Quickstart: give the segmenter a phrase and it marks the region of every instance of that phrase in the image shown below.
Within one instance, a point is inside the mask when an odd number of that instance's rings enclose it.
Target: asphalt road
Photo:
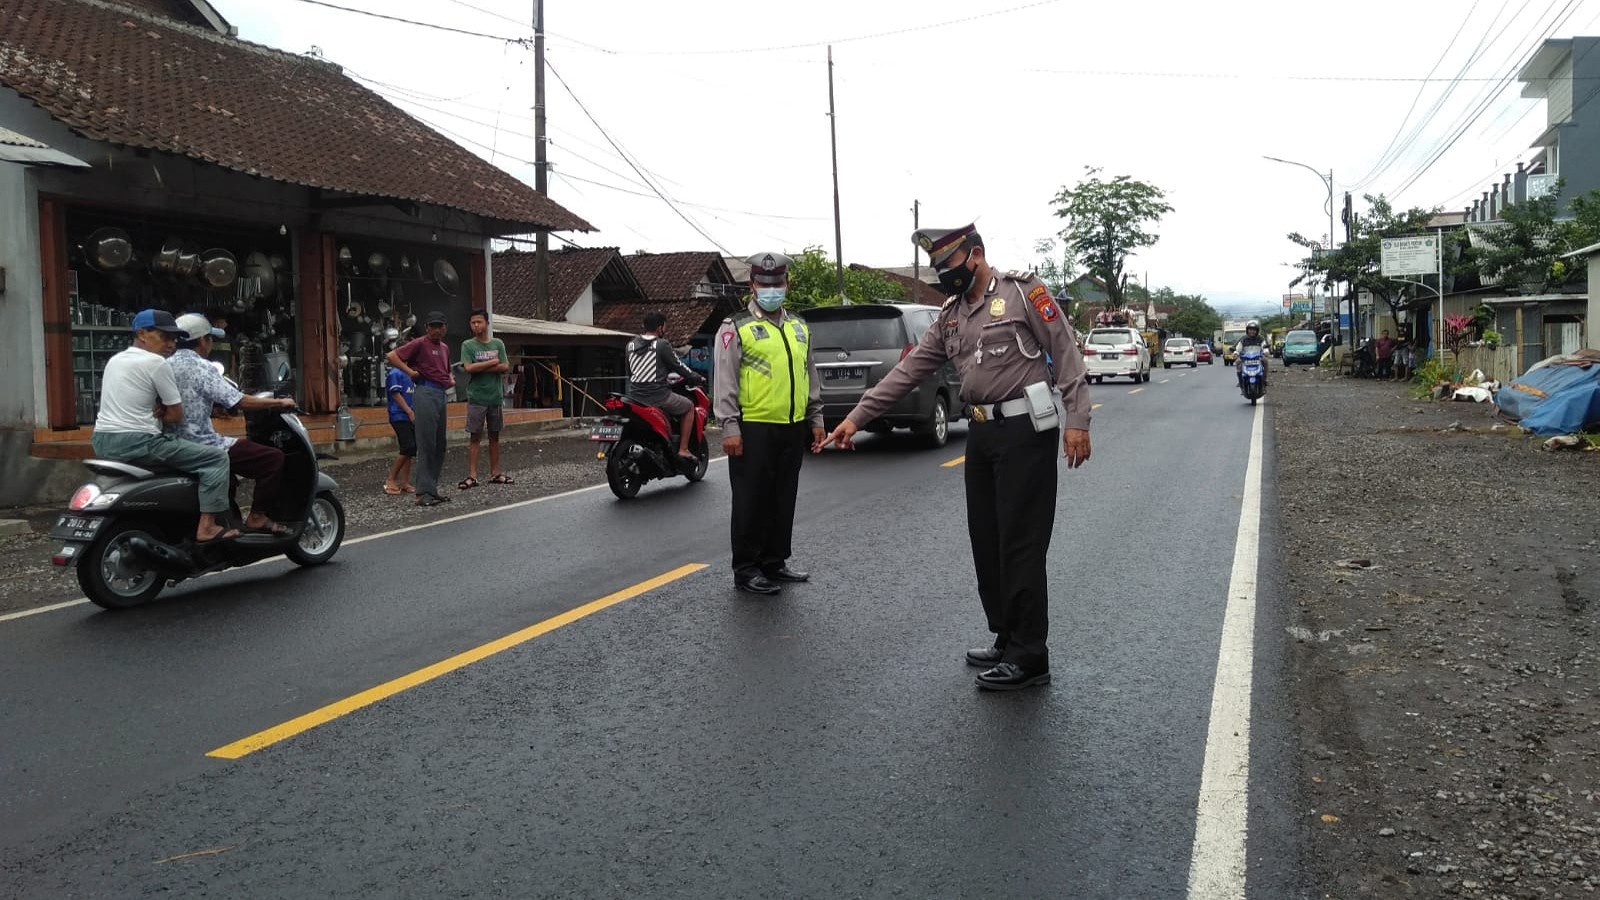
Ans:
[[[1185,897],[1252,415],[1218,366],[1161,372],[1150,385],[1095,385],[1094,460],[1062,477],[1052,562],[1052,686],[1003,696],[976,692],[961,651],[986,641],[966,544],[958,426],[949,447],[933,452],[892,436],[807,461],[797,522],[797,564],[815,578],[772,601],[734,593],[728,568],[726,466],[716,464],[704,484],[656,483],[626,504],[599,488],[350,544],[317,571],[276,562],[183,585],[149,608],[114,614],[79,606],[0,623],[0,896],[829,897]],[[1277,680],[1281,643],[1270,513],[1264,520],[1249,777],[1249,897],[1297,896],[1297,807]],[[410,673],[608,596],[612,604],[430,679]],[[305,729],[282,724],[397,678],[383,698]],[[206,755],[264,731],[282,739],[231,760]],[[667,573],[673,578],[624,600],[611,595]],[[1265,505],[1272,508],[1269,426]]]

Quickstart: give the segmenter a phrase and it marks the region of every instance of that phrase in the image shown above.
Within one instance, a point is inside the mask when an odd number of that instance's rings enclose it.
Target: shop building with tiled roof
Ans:
[[[490,240],[505,235],[592,229],[586,220],[438,133],[358,82],[332,62],[243,40],[206,0],[8,0],[0,5],[0,159],[0,264],[7,278],[0,314],[0,352],[14,371],[35,371],[39,378],[0,378],[0,466],[13,475],[0,483],[0,504],[58,497],[80,470],[31,457],[38,440],[93,426],[104,361],[126,344],[132,312],[152,306],[227,320],[230,372],[245,382],[284,379],[311,414],[382,404],[383,353],[415,317],[442,310],[454,341],[466,335],[469,310],[494,305]]]

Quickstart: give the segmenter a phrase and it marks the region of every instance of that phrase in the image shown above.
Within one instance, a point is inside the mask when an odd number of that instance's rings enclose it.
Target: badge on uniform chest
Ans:
[[[1000,318],[1004,316],[1006,312],[1006,301],[1004,297],[996,297],[991,302],[989,309],[990,314],[992,318]]]
[[[768,338],[768,334],[765,325],[756,324],[751,326],[751,334],[753,338],[759,340]]]

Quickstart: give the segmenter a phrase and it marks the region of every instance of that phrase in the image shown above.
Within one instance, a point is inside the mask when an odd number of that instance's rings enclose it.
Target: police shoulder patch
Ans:
[[[1032,288],[1027,295],[1027,299],[1045,322],[1054,322],[1059,316],[1059,310],[1045,285],[1039,284]]]

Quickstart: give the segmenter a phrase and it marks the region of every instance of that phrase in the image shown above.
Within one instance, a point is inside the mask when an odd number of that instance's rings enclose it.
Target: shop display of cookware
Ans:
[[[237,261],[231,252],[221,248],[212,248],[201,253],[200,266],[201,279],[210,287],[220,289],[233,284],[237,276]]]
[[[440,258],[435,261],[433,267],[433,277],[436,284],[448,295],[455,296],[459,287],[459,277],[454,267],[447,260]]]
[[[154,257],[151,265],[152,271],[161,274],[172,275],[176,273],[176,266],[177,260],[183,248],[182,242],[177,237],[169,237],[164,242],[161,248]]]
[[[126,231],[115,227],[103,227],[90,234],[85,251],[86,260],[92,269],[105,273],[113,272],[123,268],[131,261],[133,254],[132,244]]]
[[[270,297],[278,295],[278,268],[270,263],[268,256],[260,251],[253,251],[246,256],[243,273],[244,277],[253,283],[253,293],[255,297]]]

